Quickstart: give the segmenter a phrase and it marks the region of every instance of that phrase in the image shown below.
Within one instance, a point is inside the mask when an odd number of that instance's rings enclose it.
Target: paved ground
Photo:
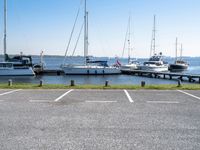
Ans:
[[[0,90],[0,149],[5,150],[15,149],[19,150],[28,149],[45,149],[55,150],[59,149],[88,150],[128,150],[135,149],[142,150],[157,149],[155,150],[168,149],[166,150],[175,149],[185,150],[192,149],[200,149],[200,91],[171,91],[141,90],[137,91],[127,90],[73,90]]]

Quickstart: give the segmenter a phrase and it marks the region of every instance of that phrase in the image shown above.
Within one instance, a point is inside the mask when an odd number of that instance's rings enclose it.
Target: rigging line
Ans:
[[[76,25],[78,19],[78,15],[79,17],[81,7],[83,0],[81,0],[79,8],[77,13],[73,27],[71,32],[68,44],[65,52],[65,56],[63,62],[63,66],[65,62],[66,61],[66,57],[69,50],[69,48],[73,35]]]
[[[127,37],[129,29],[129,22],[128,24],[126,33],[125,38],[123,49],[122,58],[124,55],[126,45]],[[130,16],[129,19],[130,21]]]
[[[76,48],[77,48],[78,43],[80,39],[81,34],[84,26],[84,24],[83,22],[81,29],[79,33],[78,38],[76,42],[75,47],[73,51],[72,56],[74,56]]]

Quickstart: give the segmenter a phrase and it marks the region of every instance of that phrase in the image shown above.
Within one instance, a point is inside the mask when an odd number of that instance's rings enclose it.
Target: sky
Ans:
[[[161,52],[166,56],[175,56],[175,40],[178,36],[178,47],[183,43],[183,56],[200,56],[200,0],[115,0],[88,0],[89,22],[89,55],[97,56],[116,57],[116,56],[121,57],[123,49],[124,41],[127,28],[128,20],[130,13],[132,18],[131,25],[131,44],[133,48],[131,56],[139,58],[149,57],[153,24],[153,16],[156,15],[156,51]],[[72,29],[77,11],[81,0],[7,0],[8,2],[7,51],[8,54],[18,54],[22,51],[24,54],[39,55],[42,49],[45,55],[64,55]],[[81,10],[69,50],[69,56],[72,53],[83,21],[83,6],[81,6]],[[3,54],[3,0],[0,0],[0,54]],[[83,33],[82,33],[75,55],[83,55]],[[126,46],[124,58],[127,56],[127,46]]]

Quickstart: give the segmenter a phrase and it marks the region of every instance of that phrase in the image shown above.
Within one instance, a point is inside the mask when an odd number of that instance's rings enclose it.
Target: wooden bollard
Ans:
[[[42,87],[43,85],[43,80],[40,80],[39,86]]]
[[[75,81],[73,80],[71,80],[70,86],[75,86]]]
[[[178,87],[181,87],[182,85],[181,81],[182,80],[178,79]]]
[[[8,86],[12,86],[12,80],[10,78],[8,81]]]
[[[108,87],[109,85],[109,81],[105,81],[105,87]]]
[[[145,83],[146,85],[145,81],[142,81],[141,83],[141,87],[145,87]]]

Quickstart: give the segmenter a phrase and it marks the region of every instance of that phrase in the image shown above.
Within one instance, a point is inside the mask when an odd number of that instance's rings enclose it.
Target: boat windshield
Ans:
[[[148,60],[151,61],[162,61],[163,60],[162,56],[155,56],[157,55],[153,56]]]
[[[101,66],[108,67],[107,61],[89,61],[86,63],[93,65]]]

